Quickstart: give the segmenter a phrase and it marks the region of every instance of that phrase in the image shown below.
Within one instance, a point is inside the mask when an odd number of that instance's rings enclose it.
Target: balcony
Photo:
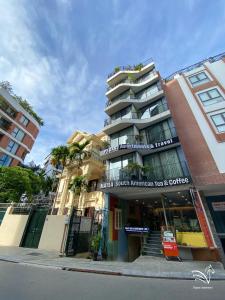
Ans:
[[[130,170],[126,167],[122,169],[111,169],[106,172],[101,184],[100,187],[103,190],[111,192],[118,189],[125,188],[127,193],[130,193],[127,190],[128,187],[133,188],[140,190],[140,188],[149,189],[163,188],[164,189],[170,189],[173,187],[184,185],[190,185],[192,181],[185,160],[184,162],[162,165],[160,165],[153,168],[149,166],[140,167],[140,169],[134,170]]]
[[[107,89],[106,96],[111,99],[116,97],[118,95],[125,91],[128,87],[132,87],[135,93],[136,92],[140,91],[142,89],[146,86],[153,83],[159,79],[159,77],[158,73],[154,70],[147,74],[137,79],[135,78],[127,78],[127,77],[120,81],[115,83],[115,84],[108,86]]]
[[[150,134],[130,135],[122,136],[112,140],[109,140],[109,146],[105,149],[100,152],[101,156],[104,160],[113,158],[119,156],[117,155],[122,155],[130,153],[134,151],[138,151],[142,155],[146,155],[154,152],[159,149],[167,149],[179,145],[179,139],[177,135],[175,127],[167,130],[162,131],[156,135],[157,134]]]
[[[138,129],[142,129],[167,118],[170,116],[170,112],[167,103],[163,103],[165,104],[157,104],[153,106],[148,109],[143,113],[139,112],[130,112],[127,114],[116,119],[111,118],[107,118],[104,122],[104,129],[103,131],[108,135],[116,132],[126,128],[134,124]]]
[[[154,101],[164,96],[164,92],[160,84],[156,86],[154,85],[152,89],[151,89],[146,93],[139,96],[134,95],[130,94],[122,95],[118,96],[111,100],[108,100],[106,104],[105,112],[110,115],[124,108],[129,104],[132,104],[138,109],[149,104]]]

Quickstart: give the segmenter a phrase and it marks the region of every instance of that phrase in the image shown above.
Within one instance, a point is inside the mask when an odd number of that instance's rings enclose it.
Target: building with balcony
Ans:
[[[107,82],[108,86],[106,94],[107,100],[105,111],[108,117],[105,121],[103,131],[108,137],[108,145],[101,152],[101,156],[106,162],[106,171],[100,187],[105,193],[105,204],[108,211],[108,233],[107,237],[108,256],[112,259],[133,260],[141,254],[145,255],[162,256],[160,237],[164,231],[172,231],[177,240],[181,258],[185,259],[218,260],[222,253],[221,243],[215,236],[214,226],[210,222],[210,206],[207,210],[207,201],[214,201],[219,203],[224,196],[224,178],[225,154],[223,112],[225,67],[224,58],[220,56],[214,59],[204,61],[187,70],[182,70],[165,80],[161,78],[152,61],[138,67],[118,68],[114,73],[109,75]],[[216,199],[212,200],[213,195],[218,195]]]
[[[80,171],[77,167],[77,163],[73,162],[66,165],[61,175],[59,175],[59,182],[53,209],[53,213],[59,215],[66,215],[71,213],[71,209],[75,208],[83,213],[81,215],[87,216],[92,215],[95,209],[99,210],[103,208],[104,204],[104,193],[99,190],[99,182],[103,175],[104,171],[104,165],[102,160],[100,156],[100,150],[102,147],[103,142],[105,138],[105,133],[92,134],[80,131],[76,131],[69,139],[67,143],[69,145],[75,142],[79,143],[83,143],[87,141],[91,141],[90,142],[85,149],[90,152],[90,156],[82,162],[81,171],[82,169],[82,175],[86,177],[88,184],[86,190],[81,192],[80,195],[74,195],[76,194],[69,189],[69,185],[74,177],[78,176]]]
[[[4,88],[0,88],[0,166],[16,166],[22,164],[26,156],[31,150],[37,136],[39,132],[40,127],[37,121],[11,96]]]

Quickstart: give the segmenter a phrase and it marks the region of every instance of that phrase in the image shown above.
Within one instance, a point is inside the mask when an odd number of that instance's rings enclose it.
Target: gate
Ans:
[[[22,237],[21,247],[34,248],[38,248],[38,246],[41,236],[46,216],[48,214],[49,208],[47,207],[42,207],[38,208],[38,207],[32,209],[26,226],[23,238]]]
[[[67,239],[66,246],[66,252],[65,250],[66,256],[74,256],[76,253],[78,247],[79,235],[81,219],[81,215],[80,217],[79,213],[80,212],[75,209],[74,208],[70,219],[70,220]]]

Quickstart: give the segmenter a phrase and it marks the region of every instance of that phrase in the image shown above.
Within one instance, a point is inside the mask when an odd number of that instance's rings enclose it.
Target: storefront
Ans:
[[[177,242],[181,255],[182,259],[201,259],[201,253],[208,251],[207,241],[201,227],[196,213],[196,209],[189,191],[176,192],[161,194],[147,199],[123,200],[112,198],[110,210],[111,215],[110,228],[111,243],[114,259],[118,257],[123,260],[131,261],[142,254],[142,248],[144,239],[156,233],[160,236],[163,230],[167,229],[173,232]]]

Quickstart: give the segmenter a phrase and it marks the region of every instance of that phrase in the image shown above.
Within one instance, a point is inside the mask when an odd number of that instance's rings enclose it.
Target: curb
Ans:
[[[21,265],[49,269],[66,271],[73,272],[77,272],[95,274],[104,275],[119,276],[128,277],[143,278],[147,278],[177,280],[190,280],[194,281],[194,278],[188,275],[187,277],[183,276],[179,276],[171,274],[168,276],[162,273],[162,275],[156,274],[155,275],[151,274],[147,275],[148,274],[131,274],[124,272],[119,272],[100,270],[87,269],[58,266],[54,266],[42,264],[26,262],[27,261],[22,261],[14,259],[15,260],[0,257],[0,261],[2,261],[12,263],[17,263]],[[225,276],[223,277],[211,278],[211,281],[225,281]]]

